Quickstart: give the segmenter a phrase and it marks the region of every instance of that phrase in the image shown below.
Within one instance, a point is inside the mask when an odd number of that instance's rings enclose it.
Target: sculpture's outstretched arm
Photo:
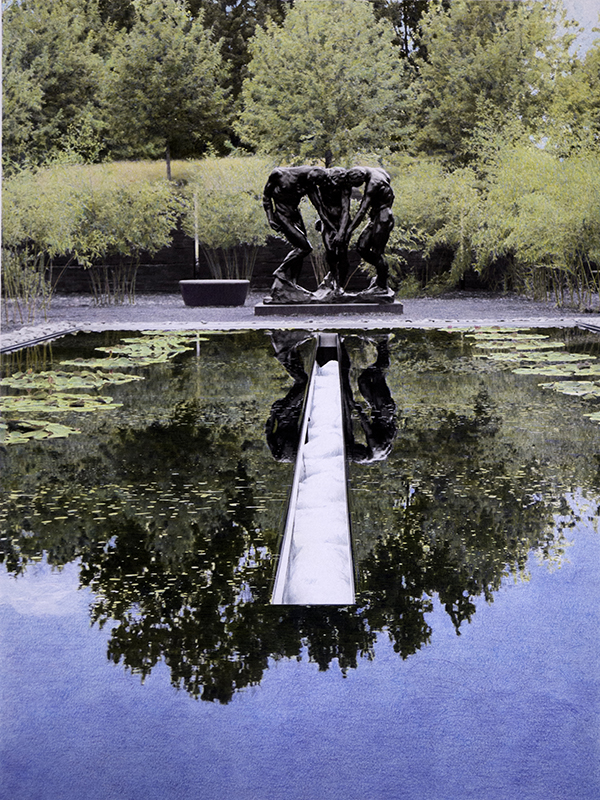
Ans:
[[[329,215],[326,207],[323,202],[319,189],[317,188],[308,192],[307,195],[310,201],[317,211],[320,218],[325,225],[334,231],[336,228]]]
[[[276,180],[272,174],[268,180],[263,192],[263,197],[262,202],[270,227],[277,232],[281,232],[282,229],[275,216],[272,199],[273,193],[276,186]]]
[[[349,241],[352,234],[358,227],[360,225],[372,204],[372,191],[368,184],[365,188],[361,205],[354,218],[348,227],[346,238]]]

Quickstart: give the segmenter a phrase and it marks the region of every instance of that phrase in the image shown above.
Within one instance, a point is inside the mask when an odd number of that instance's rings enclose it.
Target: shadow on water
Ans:
[[[92,589],[91,619],[97,626],[110,625],[108,658],[145,678],[160,660],[168,665],[173,684],[204,700],[228,703],[237,691],[260,682],[272,659],[300,658],[303,652],[324,671],[335,661],[343,672],[357,667],[361,658],[373,659],[376,639],[384,631],[402,659],[428,644],[433,633],[426,617],[437,594],[458,635],[476,611],[475,598],[492,601],[504,578],[523,576],[532,549],[551,561],[561,557],[564,527],[573,524],[560,497],[577,480],[584,488],[598,482],[591,457],[599,438],[592,426],[580,433],[581,419],[565,426],[559,446],[544,448],[545,434],[535,429],[543,412],[546,426],[573,413],[541,395],[534,382],[501,371],[475,367],[470,346],[460,334],[410,332],[393,335],[348,334],[344,340],[344,388],[351,426],[347,432],[358,588],[356,607],[271,607],[269,600],[281,520],[289,487],[311,351],[311,337],[308,333],[213,335],[165,363],[136,368],[146,380],[111,388],[120,410],[102,416],[82,415],[78,436],[4,448],[2,561],[16,575],[44,556],[57,568],[79,558],[81,585]],[[75,353],[91,355],[79,336],[54,349],[54,367]]]

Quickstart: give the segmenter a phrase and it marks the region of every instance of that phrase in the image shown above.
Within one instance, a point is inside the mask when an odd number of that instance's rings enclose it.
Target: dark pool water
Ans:
[[[80,431],[72,436],[9,444],[2,450],[0,611],[2,711],[1,797],[53,800],[131,798],[299,798],[476,800],[597,798],[600,794],[599,705],[600,539],[598,535],[600,425],[589,418],[599,403],[592,390],[567,395],[539,385],[567,378],[513,372],[537,364],[532,340],[513,341],[504,360],[485,358],[486,333],[383,331],[366,338],[359,332],[345,335],[348,407],[352,412],[350,487],[357,583],[356,607],[280,608],[268,604],[292,471],[293,431],[301,405],[302,375],[311,359],[311,336],[257,332],[178,337],[148,353],[139,342],[128,344],[131,363],[111,370],[145,379],[65,392],[113,398],[107,410],[6,411],[11,434],[25,435],[24,418],[56,421]],[[80,335],[4,360],[3,374],[98,371],[97,364],[63,365],[75,359],[114,358],[132,334]],[[595,337],[573,331],[544,331],[552,351],[572,354],[578,370],[594,370],[600,351]],[[51,374],[53,387],[4,388],[5,394],[47,401],[61,391]],[[514,361],[525,342],[531,361]]]

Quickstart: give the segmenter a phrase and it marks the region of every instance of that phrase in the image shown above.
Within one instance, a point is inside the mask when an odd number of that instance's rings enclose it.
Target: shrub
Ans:
[[[195,238],[197,263],[198,249],[202,249],[214,278],[251,278],[258,249],[272,233],[262,207],[262,196],[265,183],[273,165],[268,159],[256,157],[232,157],[222,159],[210,158],[197,163],[188,174],[188,183],[183,192],[183,205],[182,224],[184,232]]]
[[[472,235],[478,255],[478,270],[483,271],[500,257],[507,257],[512,269],[505,276],[506,285],[538,298],[553,297],[560,305],[566,300],[581,307],[589,306],[600,289],[598,270],[600,266],[600,157],[594,153],[585,153],[560,159],[533,146],[506,147],[499,153],[495,164],[490,170],[482,224]]]
[[[481,196],[478,178],[472,169],[464,168],[449,173],[440,163],[427,160],[408,160],[389,167],[393,180],[395,199],[393,210],[396,222],[388,247],[391,279],[398,285],[406,282],[407,277],[411,277],[410,286],[411,294],[415,292],[414,280],[418,278],[424,286],[435,279],[438,291],[456,285],[474,260],[472,233],[477,229],[481,212]],[[453,254],[449,272],[442,277],[435,275],[431,267],[431,258],[435,251],[448,248]],[[423,258],[423,272],[419,275],[407,276],[408,258],[417,255]]]
[[[2,244],[6,268],[3,290],[5,300],[11,300],[13,317],[33,319],[38,310],[46,310],[52,298],[53,264],[59,256],[88,268],[96,302],[134,302],[135,280],[141,251],[155,252],[170,242],[179,207],[173,186],[166,181],[138,180],[136,175],[125,177],[122,168],[109,164],[90,166],[72,166],[58,165],[37,171],[25,171],[5,181]],[[118,265],[106,266],[106,258],[118,257]]]

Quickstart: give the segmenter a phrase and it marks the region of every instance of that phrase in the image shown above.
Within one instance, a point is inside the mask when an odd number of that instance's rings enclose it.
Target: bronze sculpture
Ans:
[[[317,195],[317,185],[327,177],[324,169],[307,166],[274,169],[269,177],[263,193],[263,204],[269,224],[276,233],[284,236],[293,247],[273,275],[275,279],[271,291],[271,302],[311,302],[312,294],[298,285],[297,281],[300,275],[304,258],[311,253],[313,248],[308,239],[304,222],[299,210],[300,201],[306,195],[319,211],[320,200]]]
[[[365,300],[369,298],[380,299],[385,302],[393,301],[393,294],[388,286],[388,265],[383,253],[394,225],[394,220],[391,209],[394,199],[394,194],[391,186],[389,174],[384,169],[376,168],[355,167],[347,171],[346,179],[351,186],[359,186],[365,184],[361,206],[350,225],[346,234],[348,241],[368,212],[370,221],[362,232],[357,243],[357,251],[362,258],[376,268],[376,276],[367,289],[360,293],[361,299]]]
[[[349,170],[337,167],[326,169],[308,166],[273,169],[264,189],[263,204],[271,229],[286,238],[293,248],[275,271],[271,295],[265,302],[274,304],[348,302],[393,303],[394,293],[388,286],[388,267],[384,253],[394,222],[391,209],[394,197],[388,173],[380,168],[355,167]],[[313,251],[299,209],[300,202],[306,195],[319,214],[318,227],[321,231],[329,273],[315,293],[310,292],[298,284],[303,259]],[[375,267],[377,273],[368,288],[357,294],[346,293],[344,289],[348,274],[348,248],[351,236],[360,225],[368,213],[370,220],[357,241],[357,251],[364,260]],[[361,204],[354,218],[350,218],[351,191],[364,184]]]

